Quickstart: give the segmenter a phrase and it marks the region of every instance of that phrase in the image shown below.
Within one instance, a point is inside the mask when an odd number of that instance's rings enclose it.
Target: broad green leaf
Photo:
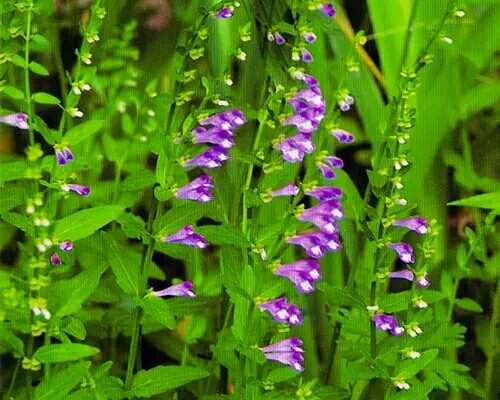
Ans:
[[[70,366],[64,369],[58,371],[48,379],[44,379],[40,385],[36,387],[34,394],[34,400],[63,400],[67,399],[70,391],[83,381],[87,374],[91,363],[89,362],[82,362]]]
[[[60,100],[56,97],[50,94],[43,92],[37,92],[32,95],[32,100],[37,103],[41,104],[50,105],[56,105],[60,104]]]
[[[17,213],[11,212],[7,212],[0,215],[3,220],[12,225],[25,232],[28,236],[33,237],[35,236],[35,228],[30,218],[25,215]]]
[[[12,350],[17,357],[21,357],[24,353],[23,348],[23,341],[16,336],[2,323],[0,323],[0,345],[8,349]]]
[[[417,374],[425,368],[438,356],[439,350],[437,349],[434,349],[423,352],[419,358],[415,359],[410,359],[402,361],[399,366],[397,375],[407,379],[411,378]]]
[[[33,72],[38,75],[45,76],[49,76],[50,74],[48,70],[42,65],[36,62],[32,61],[29,65],[29,69]]]
[[[461,298],[455,300],[455,305],[462,309],[469,311],[478,313],[482,313],[483,309],[480,304],[479,304],[475,301],[469,298]]]
[[[134,378],[131,391],[132,396],[149,398],[157,394],[160,394],[178,388],[191,382],[205,378],[209,376],[208,372],[200,368],[184,366],[159,366],[151,369],[139,371]]]
[[[169,306],[168,307],[168,302],[157,297],[153,296],[149,296],[145,298],[140,300],[139,303],[144,312],[152,318],[161,324],[169,329],[175,328],[176,322],[173,314]]]
[[[90,120],[75,126],[69,130],[67,132],[64,137],[64,141],[71,145],[76,144],[90,137],[96,133],[104,127],[105,120]]]
[[[101,351],[98,348],[82,344],[72,343],[65,343],[63,344],[52,344],[44,345],[38,348],[34,355],[34,358],[43,363],[59,363],[73,361],[92,356],[97,354]]]
[[[242,235],[241,230],[237,229],[232,226],[228,225],[210,225],[206,226],[201,226],[196,229],[198,233],[202,234],[206,238],[210,244],[219,245],[232,245],[245,248],[250,246],[250,244],[246,238]]]
[[[24,99],[24,93],[20,90],[15,87],[8,85],[4,85],[1,93],[5,94],[7,96],[17,100],[21,100]]]
[[[96,231],[110,222],[117,219],[124,210],[121,206],[110,205],[106,206],[100,206],[82,210],[63,218],[55,223],[53,235],[57,240],[79,240],[91,235]]]
[[[215,202],[204,204],[183,204],[169,210],[158,219],[155,221],[154,230],[157,233],[161,232],[172,233],[183,227],[184,225],[193,224],[199,219],[204,216],[209,217],[220,222],[220,212],[217,208],[217,204],[210,204]]]
[[[464,199],[458,200],[448,203],[448,205],[455,206],[464,206],[477,208],[490,209],[500,209],[500,190],[499,192],[487,193],[469,197]]]
[[[24,160],[14,160],[16,161],[6,162],[1,164],[0,173],[0,186],[5,182],[13,181],[24,178],[27,167],[27,162]]]
[[[109,248],[107,253],[107,257],[116,278],[117,283],[124,292],[131,295],[138,296],[139,294],[139,285],[140,273],[138,260],[128,255],[126,249],[110,235],[108,234],[103,235],[107,240]]]

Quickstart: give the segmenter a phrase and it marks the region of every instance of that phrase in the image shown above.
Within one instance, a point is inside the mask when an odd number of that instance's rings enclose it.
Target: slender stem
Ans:
[[[28,7],[27,12],[26,32],[24,54],[24,63],[25,61],[24,70],[25,96],[27,107],[27,113],[29,117],[29,141],[31,147],[34,143],[34,134],[32,126],[33,118],[33,112],[31,98],[31,96],[29,66],[30,40],[31,33],[32,11],[31,7]]]
[[[5,400],[10,400],[11,398],[11,394],[14,387],[15,383],[21,363],[21,358],[19,358],[16,363],[15,369],[14,369],[7,392],[5,396]]]

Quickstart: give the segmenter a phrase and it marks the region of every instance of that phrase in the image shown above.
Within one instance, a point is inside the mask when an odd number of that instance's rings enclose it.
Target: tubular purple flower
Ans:
[[[406,270],[396,271],[389,273],[389,278],[394,279],[404,279],[409,281],[413,281],[414,279],[414,275],[412,271],[408,269],[404,269]]]
[[[208,130],[202,127],[198,127],[193,130],[194,140],[193,140],[195,144],[207,143],[214,144],[218,145],[226,149],[233,147],[235,143],[233,137],[233,133],[230,131],[221,129],[217,127],[214,127]]]
[[[175,191],[175,197],[179,199],[187,200],[191,200],[203,203],[211,201],[213,199],[213,195],[211,191],[214,187],[212,177],[206,174],[205,174],[195,179],[191,182]]]
[[[335,17],[336,13],[336,10],[332,3],[324,3],[320,5],[318,9],[326,16],[331,18]]]
[[[314,291],[315,282],[321,278],[320,266],[318,262],[312,259],[304,259],[288,264],[283,264],[277,268],[274,272],[275,275],[287,278],[293,283],[294,283],[298,291],[302,293],[309,293]]]
[[[343,160],[338,157],[334,156],[327,156],[319,159],[317,163],[318,168],[322,174],[325,178],[330,180],[336,178],[335,169],[343,168],[344,166]]]
[[[61,265],[62,263],[62,261],[59,255],[55,252],[50,256],[50,263],[55,266]]]
[[[307,214],[306,215],[302,214],[298,216],[298,220],[305,222],[309,222],[313,224],[318,227],[320,231],[325,232],[331,234],[338,232],[338,227],[336,219],[329,214],[321,214]]]
[[[62,186],[62,190],[66,192],[70,192],[71,191],[81,196],[87,197],[90,193],[90,188],[87,186],[76,184],[63,184]]]
[[[292,337],[261,348],[261,350],[266,358],[269,360],[277,361],[283,364],[287,365],[300,372],[304,371],[303,362],[304,364],[304,359],[303,355],[304,351],[301,347],[303,343],[298,337]]]
[[[69,162],[74,160],[74,158],[73,154],[69,148],[67,147],[63,147],[57,146],[53,149],[55,149],[55,153],[56,159],[58,165],[62,166],[68,163]]]
[[[394,336],[399,336],[403,334],[404,328],[400,326],[397,320],[394,316],[386,314],[377,314],[372,317],[372,321],[374,322],[377,329],[383,331],[388,332]]]
[[[309,258],[322,258],[327,251],[337,251],[342,247],[338,235],[325,232],[304,232],[304,233],[296,235],[288,239],[288,243],[300,246],[304,249]]]
[[[162,237],[161,242],[168,243],[181,244],[202,249],[208,247],[208,243],[206,239],[201,235],[197,234],[194,230],[192,225],[186,225],[175,233],[167,236]]]
[[[245,116],[241,110],[237,109],[230,110],[215,114],[201,121],[200,125],[204,126],[211,125],[219,128],[225,130],[230,130],[242,125],[246,122]]]
[[[59,245],[59,247],[62,251],[69,252],[73,250],[73,242],[69,240],[68,240],[61,242]]]
[[[275,190],[271,192],[272,197],[287,196],[294,196],[298,194],[299,192],[299,188],[294,183],[290,183],[284,187]]]
[[[225,7],[222,7],[216,12],[215,17],[219,19],[227,19],[231,18],[234,14],[234,10],[233,8],[228,6],[223,6]]]
[[[392,243],[388,245],[388,247],[395,251],[398,255],[399,259],[403,262],[407,264],[411,264],[415,263],[415,257],[414,255],[412,246],[410,244],[403,242],[400,242],[396,243]]]
[[[337,200],[329,200],[320,203],[314,206],[304,210],[299,214],[304,218],[308,218],[318,214],[321,215],[330,215],[336,219],[343,218],[344,215],[343,210],[341,203]]]
[[[310,63],[314,61],[313,56],[311,52],[307,49],[303,48],[301,48],[301,53],[302,61],[306,63]]]
[[[205,168],[217,168],[221,166],[223,162],[230,158],[227,149],[217,145],[212,147],[184,163],[184,166],[195,166]]]
[[[345,95],[342,99],[339,100],[338,104],[341,110],[341,111],[345,112],[349,111],[351,107],[354,103],[354,99],[353,97],[349,95]]]
[[[29,129],[28,121],[28,117],[27,114],[23,113],[16,113],[7,115],[3,116],[0,116],[0,123],[2,123],[15,127],[19,129],[25,130]]]
[[[195,287],[191,281],[184,281],[180,283],[171,286],[159,291],[153,291],[152,294],[158,297],[170,296],[183,297],[195,297],[196,295],[193,289]]]
[[[342,198],[343,194],[342,190],[337,187],[324,186],[320,186],[309,190],[304,193],[307,195],[313,197],[317,199],[322,202],[332,200],[338,200]]]
[[[316,41],[317,37],[314,32],[307,31],[302,33],[302,36],[307,43],[313,43]]]
[[[356,140],[355,139],[354,135],[347,131],[340,129],[335,129],[331,131],[331,134],[337,139],[339,143],[347,144],[348,143],[352,143]]]
[[[426,272],[422,272],[424,273],[417,273],[416,279],[415,282],[417,287],[422,288],[426,288],[430,286],[431,285],[431,281],[428,273]]]
[[[274,39],[276,44],[278,45],[282,45],[286,43],[286,41],[284,37],[278,32],[275,32],[274,35]]]
[[[413,231],[420,235],[426,234],[428,231],[428,223],[424,217],[418,216],[413,216],[405,218],[393,222],[393,226],[403,227]]]
[[[288,162],[293,163],[302,162],[305,154],[309,154],[314,151],[315,147],[311,140],[311,134],[305,133],[301,133],[287,138],[280,142],[276,147],[281,153],[284,160]]]
[[[293,304],[289,304],[285,297],[281,297],[261,304],[259,306],[260,310],[269,312],[273,319],[278,322],[287,323],[291,325],[298,325],[302,323],[303,319],[300,310]]]

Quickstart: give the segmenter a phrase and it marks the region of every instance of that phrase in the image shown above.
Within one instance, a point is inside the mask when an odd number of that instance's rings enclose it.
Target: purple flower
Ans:
[[[204,168],[216,168],[221,166],[223,162],[230,158],[227,149],[217,145],[212,147],[200,154],[189,160],[184,163],[184,166],[196,166]]]
[[[413,281],[414,277],[414,275],[412,271],[408,269],[404,269],[406,270],[396,271],[389,273],[389,278],[396,279],[404,279],[409,281]]]
[[[337,187],[324,186],[320,186],[309,190],[304,193],[307,195],[313,197],[317,199],[322,202],[324,201],[335,200],[342,198],[343,194],[342,190]]]
[[[283,264],[277,268],[274,272],[275,275],[287,278],[294,283],[298,291],[302,293],[309,293],[314,291],[315,282],[321,278],[320,266],[318,262],[312,259],[304,259],[288,264]]]
[[[319,91],[319,85],[317,80],[314,76],[306,74],[303,74],[301,78],[302,82],[303,80],[310,89],[318,89]]]
[[[293,163],[302,162],[305,154],[309,154],[314,151],[315,147],[311,140],[311,134],[305,133],[301,133],[287,138],[280,142],[276,147],[281,153],[284,160],[288,162]]]
[[[199,125],[205,126],[210,125],[225,130],[230,130],[242,125],[247,121],[243,113],[238,109],[233,109],[224,112],[218,113],[207,118],[201,121]]]
[[[170,296],[183,297],[196,297],[195,293],[193,290],[193,283],[190,281],[184,281],[178,284],[173,285],[162,290],[152,292],[152,294],[158,297]]]
[[[59,248],[63,251],[67,252],[72,251],[73,247],[73,242],[69,240],[65,240],[67,241],[64,241],[59,244]]]
[[[342,247],[338,235],[325,232],[304,232],[288,239],[288,243],[297,245],[303,248],[308,256],[315,259],[323,257],[326,252],[331,251],[337,251]]]
[[[213,198],[211,191],[214,187],[211,176],[204,174],[194,180],[186,185],[180,188],[175,191],[175,197],[179,199],[188,200],[192,200],[203,203],[211,201]]]
[[[394,336],[399,336],[403,334],[404,328],[400,326],[397,320],[394,316],[386,314],[377,314],[372,317],[372,321],[374,322],[377,329],[383,331],[388,332]]]
[[[272,197],[285,196],[294,196],[298,194],[299,190],[299,188],[293,183],[291,183],[286,186],[279,189],[277,189],[271,192]]]
[[[87,197],[90,193],[90,188],[87,186],[76,184],[65,184],[61,187],[63,191],[67,192],[71,191],[81,196]]]
[[[274,36],[275,43],[278,45],[282,45],[286,43],[286,41],[284,37],[278,32],[275,32],[273,36]]]
[[[301,48],[301,53],[302,61],[306,63],[310,63],[313,61],[313,57],[311,52],[307,49],[303,48]]]
[[[412,216],[402,219],[398,220],[393,223],[394,226],[404,227],[415,232],[420,235],[426,234],[428,231],[428,225],[427,220],[420,216]]]
[[[302,35],[304,39],[307,43],[313,43],[316,41],[317,37],[314,32],[306,31],[307,32],[303,32]]]
[[[431,285],[431,281],[427,272],[422,272],[424,273],[417,273],[416,280],[415,279],[416,285],[417,287],[422,288],[426,288],[430,286]]]
[[[303,355],[304,351],[302,348],[303,341],[296,337],[292,337],[276,343],[260,348],[266,358],[269,360],[277,361],[283,364],[287,365],[300,372],[304,371],[304,359]]]
[[[284,296],[280,298],[276,299],[263,303],[259,305],[260,310],[269,312],[273,319],[278,322],[287,323],[291,325],[298,325],[302,323],[303,319],[299,308],[293,304],[289,304]]]
[[[342,168],[344,167],[343,160],[338,157],[334,156],[326,156],[317,161],[317,165],[322,174],[325,178],[330,180],[336,178],[335,169]]]
[[[16,128],[21,129],[25,130],[29,129],[28,120],[28,116],[24,113],[15,113],[13,114],[6,115],[4,116],[0,116],[0,123],[4,123],[11,126],[18,127]]]
[[[55,266],[63,264],[62,263],[62,261],[59,255],[55,252],[50,256],[50,263]]]
[[[353,143],[355,140],[354,135],[347,131],[340,129],[335,129],[331,131],[331,134],[337,139],[339,143]]]
[[[338,227],[336,219],[330,214],[315,213],[313,214],[302,214],[298,216],[298,220],[305,222],[309,222],[313,224],[318,227],[320,231],[325,232],[331,234],[338,232]]]
[[[230,130],[225,130],[215,127],[208,129],[202,127],[198,127],[193,130],[194,138],[194,143],[198,144],[202,143],[206,143],[215,144],[227,149],[228,149],[234,146],[233,134]]]
[[[389,247],[397,253],[400,260],[405,263],[411,263],[411,264],[415,263],[415,257],[414,255],[412,246],[410,244],[403,242],[400,242],[396,243],[392,243],[387,246]]]
[[[183,244],[189,246],[196,247],[202,249],[207,247],[208,243],[206,239],[202,236],[194,232],[193,225],[187,225],[175,233],[164,237],[160,240],[165,243]]]
[[[62,147],[57,146],[56,148],[55,146],[55,152],[56,160],[58,165],[62,166],[71,161],[73,161],[74,157],[72,152],[71,151],[68,147]]]
[[[233,8],[228,6],[224,6],[217,11],[215,15],[217,19],[227,19],[231,18],[234,14],[234,10]]]
[[[336,13],[336,10],[332,3],[322,3],[318,8],[325,16],[330,17],[335,17]]]
[[[354,99],[353,97],[349,95],[345,95],[339,99],[338,104],[341,110],[341,111],[345,112],[349,111],[351,107],[354,103]]]
[[[301,212],[300,216],[304,218],[311,218],[315,215],[324,215],[322,214],[330,215],[336,219],[343,218],[344,215],[343,210],[341,203],[337,200],[329,200],[318,204],[314,206],[304,210]]]

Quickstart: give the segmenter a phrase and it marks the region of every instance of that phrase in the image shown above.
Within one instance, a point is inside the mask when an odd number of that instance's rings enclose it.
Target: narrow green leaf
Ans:
[[[140,300],[139,304],[146,314],[155,320],[169,329],[175,328],[176,322],[173,314],[171,310],[168,305],[168,302],[161,299],[157,297],[151,296]]]
[[[74,361],[95,355],[101,351],[98,348],[82,344],[72,343],[66,343],[64,344],[50,344],[41,346],[34,354],[34,358],[43,363],[58,363]]]
[[[11,212],[7,212],[0,215],[1,218],[8,223],[18,228],[27,234],[28,236],[33,237],[35,236],[35,228],[33,223],[30,218],[25,215],[17,213]]]
[[[138,296],[139,292],[139,265],[133,258],[129,257],[123,246],[114,239],[108,234],[104,235],[108,243],[109,249],[107,253],[107,257],[117,281],[117,283],[124,292],[131,295]]]
[[[110,222],[117,219],[124,210],[121,206],[110,205],[108,206],[100,206],[79,211],[56,222],[54,229],[54,237],[59,240],[78,240],[91,235],[96,231]]]
[[[147,370],[141,370],[134,378],[131,393],[133,396],[150,398],[154,395],[178,388],[186,384],[209,376],[208,372],[199,368],[183,366],[160,366]]]
[[[20,100],[24,99],[24,93],[20,90],[15,87],[8,85],[4,85],[3,88],[2,93],[9,97],[14,98],[12,99]]]
[[[437,349],[434,349],[423,352],[419,358],[415,359],[411,359],[402,361],[399,366],[397,375],[405,379],[411,378],[417,374],[430,364],[437,356],[440,350]]]
[[[29,69],[34,73],[38,75],[45,76],[49,76],[50,74],[48,70],[42,65],[34,61],[31,61],[29,65]]]
[[[41,104],[52,105],[56,105],[60,104],[60,100],[56,97],[50,94],[43,92],[37,92],[32,95],[32,100],[37,103]]]
[[[92,136],[104,127],[105,120],[90,120],[73,127],[68,131],[64,137],[64,141],[71,145],[76,144]]]
[[[197,228],[197,232],[203,235],[207,239],[209,243],[217,245],[232,245],[244,248],[249,247],[250,244],[246,238],[242,235],[240,230],[233,227],[229,225],[209,225],[207,226],[201,226]]]
[[[477,208],[490,209],[500,209],[500,191],[497,192],[489,193],[472,196],[467,198],[458,200],[448,203],[448,205],[455,206],[464,206]]]
[[[23,348],[23,341],[16,336],[3,324],[0,324],[0,345],[8,349],[12,350],[15,355],[19,357],[23,356],[24,353]]]
[[[34,400],[63,400],[67,399],[70,392],[73,389],[81,382],[87,374],[90,366],[90,362],[82,362],[70,366],[57,372],[48,379],[44,379],[40,385],[36,387],[34,395]]]
[[[461,298],[455,300],[455,305],[462,309],[469,311],[478,313],[482,313],[484,311],[483,310],[482,306],[475,301],[469,298]]]

